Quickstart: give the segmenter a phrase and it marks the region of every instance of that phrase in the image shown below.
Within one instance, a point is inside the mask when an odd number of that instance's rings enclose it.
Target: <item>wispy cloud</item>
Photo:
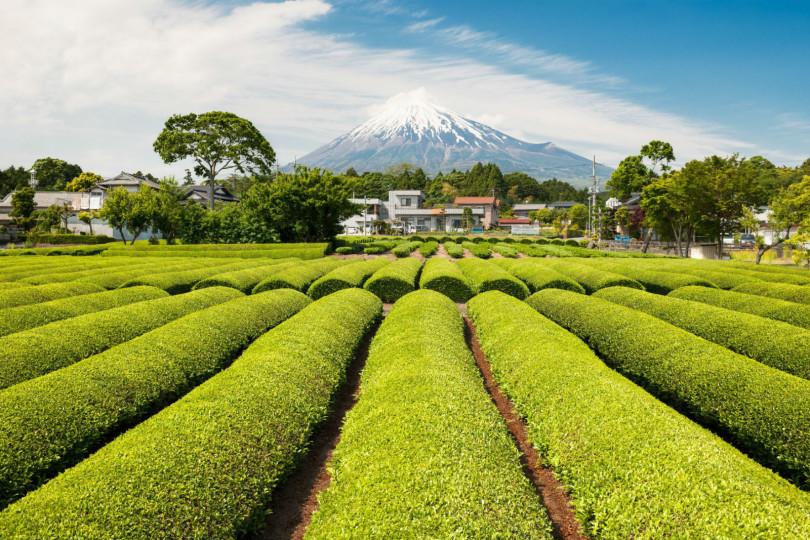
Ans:
[[[810,119],[807,118],[799,114],[793,113],[782,113],[776,116],[777,121],[776,126],[781,129],[796,131],[810,132]]]
[[[438,17],[436,18],[428,19],[417,22],[406,26],[406,31],[416,33],[425,31],[436,26],[446,19],[443,17]]]

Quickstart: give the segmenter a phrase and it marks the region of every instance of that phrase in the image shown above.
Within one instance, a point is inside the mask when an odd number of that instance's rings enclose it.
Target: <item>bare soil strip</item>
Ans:
[[[553,526],[554,537],[559,540],[584,540],[588,538],[581,533],[569,498],[562,485],[555,477],[550,469],[542,465],[539,453],[529,441],[525,424],[515,410],[511,401],[500,389],[494,378],[488,361],[480,346],[473,322],[463,313],[466,327],[466,336],[469,347],[473,353],[477,365],[483,377],[485,387],[503,418],[521,454],[520,459],[524,473],[532,483],[547,510]]]
[[[251,537],[257,540],[301,540],[318,505],[317,496],[330,485],[331,478],[327,470],[333,452],[339,441],[341,428],[346,415],[356,403],[359,394],[361,373],[366,363],[370,343],[379,325],[375,325],[367,334],[348,368],[346,380],[334,398],[330,415],[314,435],[308,452],[296,469],[274,492],[270,506],[271,512],[263,528]]]

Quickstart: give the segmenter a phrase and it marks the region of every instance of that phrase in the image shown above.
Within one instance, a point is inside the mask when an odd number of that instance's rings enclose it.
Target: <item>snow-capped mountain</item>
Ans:
[[[535,144],[522,141],[481,123],[466,118],[433,103],[425,90],[421,89],[397,95],[388,100],[380,112],[348,133],[296,161],[301,164],[342,172],[351,167],[359,171],[382,171],[393,165],[406,163],[423,168],[428,174],[468,169],[477,162],[494,162],[505,172],[522,171],[540,180],[554,177],[572,182],[580,187],[588,184],[592,173],[591,160],[558,147],[550,142]],[[597,163],[597,175],[602,178],[609,176],[612,169]]]

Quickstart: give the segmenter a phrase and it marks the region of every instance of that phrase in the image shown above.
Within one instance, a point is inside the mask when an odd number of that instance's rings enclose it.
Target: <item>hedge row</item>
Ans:
[[[453,258],[464,258],[464,247],[459,244],[451,242],[445,242],[443,245],[447,253]]]
[[[791,284],[773,283],[765,283],[751,282],[735,287],[733,291],[742,293],[774,298],[787,301],[804,304],[810,304],[810,287]]]
[[[89,283],[73,282],[49,284],[34,286],[13,288],[4,290],[0,290],[0,309],[32,304],[48,301],[60,298],[73,297],[103,291],[101,287]]]
[[[642,284],[646,290],[653,293],[665,295],[674,290],[686,286],[701,286],[713,288],[718,288],[715,284],[705,279],[696,276],[656,270],[639,269],[635,262],[611,261],[598,260],[585,263],[599,270],[608,271],[623,275]]]
[[[30,242],[45,244],[82,244],[87,245],[104,244],[116,242],[116,238],[102,235],[88,235],[66,234],[37,234],[29,235],[27,240]]]
[[[754,281],[761,281],[756,278],[728,271],[722,272],[693,267],[682,264],[667,264],[667,262],[657,261],[650,261],[649,269],[657,269],[669,272],[673,272],[695,276],[708,280],[719,288],[724,289],[731,289],[742,284]]]
[[[96,255],[105,252],[111,244],[104,244],[96,246],[72,246],[58,247],[38,248],[8,249],[0,250],[0,256],[59,256],[64,255],[79,256]]]
[[[304,260],[322,258],[325,254],[325,249],[319,248],[294,248],[290,249],[252,250],[145,250],[138,251],[118,250],[109,250],[104,252],[103,256],[150,257],[179,257],[212,258],[240,258],[244,259],[267,258],[298,258]]]
[[[730,291],[721,291],[709,289],[702,287],[685,287],[674,291],[669,296],[682,299],[695,301],[741,312],[748,313],[791,324],[800,327],[810,329],[810,306],[801,305],[796,303],[782,300]]]
[[[173,401],[230,363],[244,347],[267,330],[294,314],[310,302],[306,296],[294,291],[279,291],[247,297],[232,289],[224,289],[233,300],[193,313],[114,348],[66,368],[8,389],[0,394],[0,493],[3,497],[0,503],[14,500],[59,471],[85,457],[119,430],[135,423]],[[218,289],[208,289],[191,294],[206,294]]]
[[[492,262],[474,258],[466,258],[456,262],[472,286],[473,290],[476,294],[491,290],[499,290],[506,293],[521,299],[526,298],[530,293],[526,285],[520,280],[508,272]]]
[[[281,271],[301,264],[300,259],[275,259],[262,266],[220,273],[199,281],[194,285],[193,290],[209,287],[218,286],[230,287],[241,291],[248,295],[259,282]]]
[[[166,292],[153,287],[135,287],[126,289],[87,294],[77,298],[64,298],[36,304],[26,305],[0,310],[0,336],[3,336],[44,325],[49,323],[82,315],[106,310],[147,300],[151,300],[168,296]]]
[[[413,241],[411,242],[406,242],[402,243],[391,249],[391,253],[395,255],[398,258],[408,257],[414,251],[422,245],[423,242]]]
[[[333,395],[345,378],[345,371],[364,335],[381,313],[380,301],[364,290],[345,290],[313,303],[259,339],[230,366],[148,420],[131,429],[87,459],[0,513],[0,536],[71,538],[83,537],[143,539],[166,538],[241,538],[261,521],[274,488],[294,467],[298,458],[306,452],[308,440],[316,426],[326,418]],[[301,304],[304,296],[292,291],[278,291],[245,299],[255,306],[269,298],[291,297]],[[251,317],[237,316],[234,323]]]
[[[486,259],[491,257],[491,249],[489,244],[484,242],[477,243],[475,242],[465,242],[461,245],[466,249],[475,257]]]
[[[106,265],[99,265],[92,268],[79,270],[66,266],[61,266],[44,273],[37,272],[19,280],[22,282],[35,285],[73,281],[82,281],[86,277],[92,277],[101,273],[107,273],[125,270],[132,270],[156,265],[151,261],[147,261],[141,262],[136,260],[135,262],[120,259],[113,261],[116,264]]]
[[[209,270],[222,273],[222,268],[232,263],[228,260],[222,259],[213,261],[207,260],[188,260],[188,262],[167,262],[163,264],[155,263],[142,266],[135,266],[124,270],[97,272],[92,275],[80,278],[82,282],[92,283],[107,289],[114,289],[122,286],[129,281],[141,278],[151,278],[159,274],[165,274],[171,272],[175,272],[199,270]]]
[[[810,382],[754,361],[647,314],[600,299],[560,290],[547,289],[534,294],[528,301],[537,310],[588,342],[606,362],[644,385],[650,391],[706,426],[714,429],[761,462],[801,485],[810,486]]]
[[[491,250],[499,254],[504,257],[511,258],[518,258],[518,250],[508,245],[504,244],[490,244]]]
[[[328,248],[329,243],[307,243],[263,243],[211,244],[179,244],[169,245],[163,244],[157,245],[153,245],[146,243],[137,244],[130,246],[123,246],[123,244],[117,244],[111,249],[126,251],[257,251],[278,250],[301,249],[317,249],[324,250]]]
[[[770,536],[777,538],[806,538],[810,533],[810,499],[802,492],[681,415],[606,366],[585,344],[523,303],[497,292],[488,292],[469,301],[468,310],[495,377],[526,422],[529,437],[569,493],[584,534],[591,538],[750,538]]]
[[[537,264],[535,260],[531,259],[521,259],[517,260],[505,259],[499,259],[492,261],[494,262],[524,282],[532,293],[547,288],[554,288],[565,289],[580,293],[585,295],[585,289],[577,282],[545,265]]]
[[[640,289],[644,289],[643,285],[636,281],[623,275],[596,269],[583,264],[565,261],[542,260],[537,264],[545,264],[549,267],[574,280],[582,286],[589,295],[600,289],[613,286],[622,286]]]
[[[419,289],[430,289],[441,293],[458,303],[464,303],[475,294],[471,284],[462,271],[457,263],[450,260],[439,258],[431,258],[425,264],[420,279]]]
[[[4,388],[57,370],[132,339],[189,313],[242,296],[237,290],[224,288],[213,288],[182,295],[154,299],[62,320],[5,336],[0,339],[0,357],[4,358],[0,365],[0,388]]]
[[[363,253],[370,255],[379,255],[384,253],[388,250],[383,247],[379,246],[369,246],[363,249]]]
[[[297,290],[301,292],[305,292],[313,282],[322,276],[335,269],[352,263],[352,260],[333,258],[326,258],[295,265],[285,268],[275,273],[260,281],[253,289],[253,294],[269,290],[283,288],[288,288]]]
[[[409,292],[416,290],[422,262],[415,258],[407,258],[397,260],[376,271],[364,284],[364,288],[378,296],[384,302],[389,303],[394,302]]]
[[[0,280],[5,281],[13,281],[48,273],[61,272],[81,271],[104,267],[108,265],[110,261],[100,258],[86,258],[78,259],[71,257],[57,257],[52,259],[40,258],[25,258],[25,264],[5,265],[0,273]],[[121,261],[111,261],[116,265],[121,264]]]
[[[701,303],[624,288],[618,287],[599,290],[594,296],[647,313],[724,347],[770,366],[806,379],[810,379],[810,331],[803,330],[788,324]]]
[[[0,291],[21,288],[30,286],[29,284],[20,282],[0,282]]]
[[[185,270],[145,274],[131,279],[122,284],[121,287],[128,287],[142,285],[154,286],[165,290],[171,294],[177,294],[190,291],[197,282],[220,273],[258,267],[266,263],[260,261],[250,260],[239,262],[232,262],[226,265],[208,266]]]
[[[385,258],[376,258],[352,263],[337,268],[320,277],[309,286],[307,293],[312,299],[317,299],[343,289],[356,287],[361,288],[366,281],[378,270],[392,262]]]
[[[361,383],[361,399],[347,415],[331,462],[332,482],[319,497],[319,506],[306,533],[311,540],[345,537],[348,530],[354,538],[539,538],[552,539],[550,524],[540,501],[521,469],[519,455],[503,421],[482,384],[481,378],[465,342],[464,325],[454,303],[439,293],[424,290],[411,293],[399,300],[385,319],[373,341]]]
[[[418,248],[419,252],[423,257],[428,258],[432,256],[437,252],[438,248],[438,241],[426,241]]]

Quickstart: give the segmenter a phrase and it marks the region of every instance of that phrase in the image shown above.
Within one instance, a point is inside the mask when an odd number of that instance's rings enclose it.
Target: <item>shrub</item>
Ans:
[[[564,241],[564,245],[569,246],[576,247],[580,247],[580,243],[577,240],[573,239],[568,239]]]
[[[443,244],[447,253],[453,258],[464,258],[464,247],[460,244],[448,242]]]
[[[489,243],[478,242],[480,243],[472,242],[464,242],[462,246],[469,251],[475,257],[486,259],[491,256],[491,251]]]
[[[516,297],[520,299],[524,299],[529,295],[529,291],[525,284],[508,272],[491,262],[472,258],[468,258],[457,261],[457,263],[472,286],[475,293],[481,293],[490,290],[499,290]]]
[[[585,294],[585,289],[577,282],[542,264],[536,264],[533,259],[522,259],[518,260],[501,259],[492,261],[524,282],[532,293],[547,288],[556,288],[569,290],[583,294]]]
[[[344,379],[346,369],[362,339],[382,311],[379,301],[367,292],[354,289],[339,292],[310,305],[257,340],[238,360],[172,405],[105,446],[101,450],[0,514],[0,535],[42,537],[58,531],[65,536],[87,536],[141,539],[163,538],[232,538],[247,533],[262,517],[274,488],[295,466],[315,428],[326,418],[333,396]],[[303,303],[302,295],[291,291],[277,291],[243,300],[263,313],[269,298],[292,297]],[[223,356],[237,352],[230,348]]]
[[[753,281],[761,281],[757,279],[732,272],[722,272],[688,267],[682,264],[674,265],[669,265],[661,261],[650,261],[651,265],[650,268],[654,268],[666,271],[695,276],[702,278],[712,283],[717,287],[723,289],[731,289],[739,285]]]
[[[14,288],[0,291],[0,309],[32,304],[48,301],[60,298],[72,297],[104,291],[101,287],[87,283],[75,282],[67,282],[63,283],[47,284],[37,286]]]
[[[810,380],[810,333],[788,324],[705,304],[619,287],[599,290],[594,296],[647,313],[724,347],[781,370]]]
[[[733,291],[748,294],[763,296],[803,304],[810,304],[810,287],[806,287],[798,285],[781,283],[767,283],[751,282],[734,287]]]
[[[791,324],[803,328],[810,329],[810,307],[782,300],[730,291],[722,291],[709,289],[702,287],[684,287],[671,292],[669,296],[682,299],[695,301],[741,312],[748,313]]]
[[[550,240],[549,243],[555,245],[564,245],[565,243],[563,239],[556,238]]]
[[[438,249],[438,242],[434,241],[428,241],[422,244],[418,249],[420,253],[423,257],[428,258],[435,254]]]
[[[142,285],[154,286],[165,290],[171,294],[177,294],[190,291],[197,282],[221,273],[257,267],[266,264],[264,261],[249,260],[212,267],[209,266],[187,270],[175,271],[144,275],[129,280],[122,284],[121,287],[128,287]]]
[[[425,238],[421,236],[417,235],[413,235],[408,238],[408,240],[411,242],[417,242],[421,243],[425,241]]]
[[[30,237],[31,242],[42,244],[85,244],[89,245],[111,243],[116,242],[116,239],[108,236],[98,235],[55,234],[37,234]]]
[[[491,247],[492,251],[498,253],[504,257],[509,258],[518,258],[518,251],[513,247],[502,244],[492,244]]]
[[[387,250],[386,248],[379,246],[371,246],[364,248],[363,252],[366,254],[373,255],[377,255],[385,253]]]
[[[446,259],[432,258],[426,262],[421,275],[420,282],[420,289],[430,289],[441,293],[458,303],[465,303],[474,293],[471,285],[457,264]]]
[[[139,258],[134,262],[120,258],[113,261],[107,259],[103,262],[115,264],[105,264],[97,265],[86,269],[74,268],[68,265],[58,265],[45,272],[35,272],[20,281],[33,285],[37,285],[73,281],[83,281],[87,277],[93,277],[100,274],[129,270],[133,270],[151,266],[157,268],[153,262],[144,260],[142,263]]]
[[[356,248],[352,246],[343,246],[335,249],[335,253],[340,254],[351,254],[357,252]]]
[[[393,254],[398,258],[408,257],[412,252],[422,245],[422,242],[418,241],[412,241],[408,242],[405,242],[398,245],[391,250],[392,254]]]
[[[644,289],[643,285],[636,281],[623,275],[597,269],[581,264],[565,261],[543,260],[538,260],[537,264],[543,264],[576,281],[590,294],[602,288],[614,286],[622,286],[640,289]]]
[[[196,270],[209,270],[222,272],[228,263],[227,259],[220,259],[215,261],[199,259],[189,259],[188,262],[167,262],[163,264],[151,264],[143,266],[134,266],[125,270],[114,269],[114,271],[96,272],[79,279],[83,282],[92,283],[107,289],[112,289],[120,287],[131,280],[135,280],[144,277],[149,279],[158,274]]]
[[[229,364],[242,349],[268,329],[294,314],[310,301],[307,297],[294,291],[277,291],[267,294],[245,297],[232,289],[224,289],[234,300],[195,312],[117,347],[61,370],[0,392],[0,415],[4,428],[0,435],[0,490],[5,502],[17,498],[56,472],[87,456],[118,429],[132,424],[158,410]],[[211,294],[218,289],[205,289],[191,294]]]
[[[253,289],[253,294],[269,290],[283,288],[289,288],[304,292],[317,279],[338,267],[355,262],[350,260],[331,258],[327,258],[293,266],[282,269],[259,282]]]
[[[355,287],[359,288],[363,286],[367,279],[377,271],[392,262],[385,258],[376,258],[368,260],[361,261],[339,267],[329,272],[312,283],[306,293],[313,299],[317,299],[343,289]]]
[[[256,285],[261,281],[279,273],[279,272],[302,265],[301,261],[297,259],[276,259],[272,262],[269,262],[267,265],[216,274],[197,282],[193,288],[195,290],[208,287],[219,286],[231,287],[237,289],[248,295]]]
[[[16,289],[31,286],[27,283],[17,282],[0,282],[0,291],[8,290],[12,289]]]
[[[651,392],[701,423],[714,429],[760,462],[802,485],[808,485],[810,478],[810,440],[807,436],[807,427],[810,423],[810,382],[761,364],[644,313],[600,299],[554,289],[547,289],[534,294],[528,301],[532,307],[588,342],[607,363],[643,385]]]
[[[642,284],[647,291],[659,294],[666,294],[678,288],[686,286],[700,286],[718,288],[714,284],[705,279],[690,275],[652,270],[639,269],[634,261],[607,261],[601,259],[597,261],[589,261],[583,264],[591,265],[600,270],[605,270],[623,275]]]
[[[49,323],[82,315],[106,310],[147,300],[151,300],[168,296],[166,292],[153,287],[135,287],[127,289],[86,294],[79,298],[64,298],[36,304],[31,304],[0,310],[0,336],[3,336],[44,325]]]
[[[464,338],[464,326],[453,302],[433,291],[417,291],[398,300],[375,336],[363,375],[361,391],[363,397],[347,415],[331,465],[332,482],[319,498],[319,504],[306,535],[313,540],[339,538],[349,531],[356,538],[396,538],[404,535],[415,538],[468,538],[484,536],[495,538],[551,538],[549,521],[534,490],[521,471],[515,446],[483,385]],[[441,354],[436,354],[436,344],[441,343]]]
[[[55,322],[5,336],[0,339],[0,355],[5,359],[0,364],[0,388],[4,388],[42,375],[69,365],[131,339],[194,311],[227,301],[242,296],[237,290],[222,288],[213,288],[174,297],[160,298],[114,308],[98,313],[91,313]]]
[[[497,292],[488,292],[469,301],[468,310],[496,379],[527,423],[528,436],[569,492],[584,535],[591,538],[754,538],[766,531],[778,538],[808,537],[810,526],[805,495],[609,368],[579,339],[532,310],[527,304]]]
[[[378,296],[384,302],[389,303],[394,302],[402,296],[416,289],[418,277],[422,264],[417,258],[406,258],[395,261],[378,270],[366,281],[364,288]]]

